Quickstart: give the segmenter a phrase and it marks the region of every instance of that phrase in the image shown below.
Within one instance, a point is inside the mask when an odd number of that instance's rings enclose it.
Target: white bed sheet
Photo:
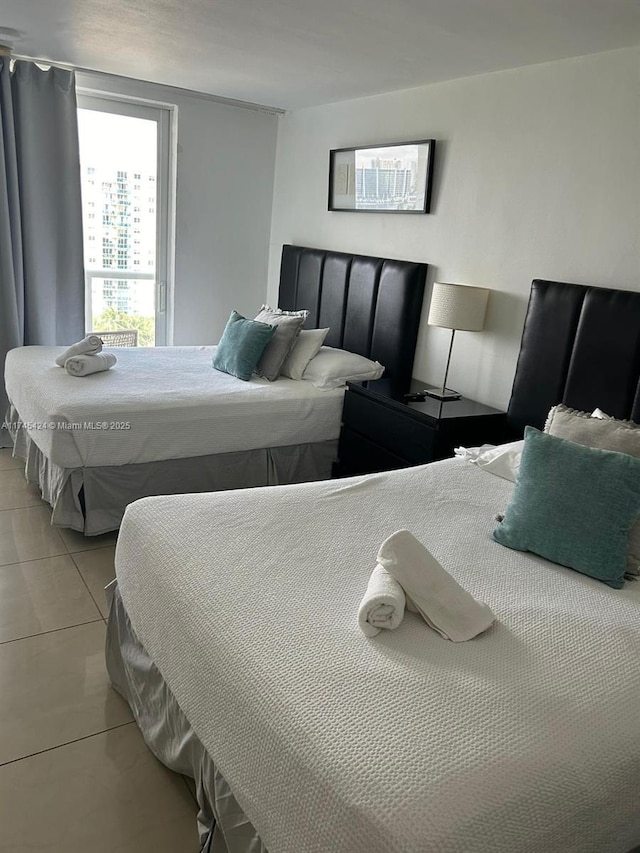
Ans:
[[[537,557],[505,549],[490,538],[495,513],[506,507],[513,485],[458,459],[432,465],[348,480],[236,492],[145,499],[128,507],[117,546],[116,567],[121,594],[135,631],[270,853],[623,853],[640,844],[638,700],[640,696],[640,582],[618,590]],[[445,641],[411,613],[397,630],[367,640],[356,627],[356,612],[382,539],[403,526],[412,530],[461,584],[495,611],[497,623],[482,636],[461,645]]]
[[[4,372],[8,396],[40,450],[61,468],[93,467],[136,463],[333,440],[338,438],[344,390],[320,391],[310,383],[282,378],[272,383],[254,376],[248,383],[213,369],[211,362],[215,347],[113,348],[119,362],[109,371],[82,378],[71,376],[54,364],[63,347],[25,347],[9,351]],[[106,429],[86,425],[106,425]]]

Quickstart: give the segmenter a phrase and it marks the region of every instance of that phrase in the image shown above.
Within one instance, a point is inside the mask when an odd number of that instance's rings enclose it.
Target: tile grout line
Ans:
[[[0,646],[22,641],[21,640],[44,636],[48,634],[55,633],[86,625],[94,624],[101,621],[105,621],[100,611],[100,617],[92,620],[45,631],[34,634],[27,635],[9,640],[0,641]]]
[[[71,556],[66,550],[62,552],[53,554],[49,554],[43,557],[35,558],[31,560],[20,560],[9,563],[4,564],[0,563],[0,569],[9,567],[19,565],[23,563],[29,563],[47,559],[53,559],[58,557],[62,557]]]
[[[70,554],[70,556],[75,568],[79,575],[82,582],[95,605],[101,617],[106,625],[106,621],[101,609],[93,594],[86,581],[81,571],[74,558],[73,554]],[[77,553],[87,553],[85,552],[74,552]],[[93,549],[96,550],[101,550],[99,549]]]
[[[59,553],[51,554],[31,560],[20,560],[0,565],[0,569],[6,566],[16,565],[22,562],[34,562],[39,559],[46,559],[61,556],[71,555],[68,548],[61,535],[56,528],[50,525],[55,532],[60,542],[60,546],[63,550]],[[45,508],[51,518],[51,507],[41,498],[41,503],[23,507],[16,507],[0,510],[0,516],[4,513]]]
[[[77,550],[68,553],[71,556],[81,554],[88,554],[93,553],[100,550],[105,550],[108,548],[115,548],[115,541],[113,544],[101,545],[97,547],[93,548],[89,548]]]
[[[42,506],[42,504],[28,504],[26,505],[10,507],[6,507],[0,510],[0,512],[10,512],[14,510],[19,510],[35,508]],[[45,508],[49,507],[45,504]]]
[[[88,554],[93,553],[97,551],[107,549],[105,548],[115,547],[115,542],[111,545],[101,545],[97,547],[93,548],[88,548],[71,551],[67,552],[69,556],[73,557],[74,555],[81,554]]]
[[[14,566],[46,560],[55,559],[59,557],[71,557],[71,554],[67,552],[60,554],[49,555],[32,559],[26,560],[20,560],[10,563],[0,564],[0,570]]]
[[[5,512],[10,512],[15,510],[34,509],[43,508],[47,509],[50,514],[51,510],[50,505],[41,499],[41,504],[33,504],[25,506],[5,508],[6,509],[0,509],[0,513]]]
[[[4,762],[0,763],[0,768],[49,752],[59,749],[72,744],[81,742],[108,732],[113,731],[126,726],[136,724],[135,719],[130,721],[77,738],[71,740],[67,742],[60,744],[41,750]]]
[[[71,557],[75,566],[75,560],[73,560],[73,555],[90,553],[112,547],[116,545],[102,545],[98,547],[72,551],[68,551],[66,544],[62,540],[62,544],[65,549],[63,552],[55,554],[49,554],[41,557],[37,557],[30,559],[17,560],[10,563],[0,563],[0,569],[16,566],[25,563],[37,562],[43,560],[53,559],[59,557]]]

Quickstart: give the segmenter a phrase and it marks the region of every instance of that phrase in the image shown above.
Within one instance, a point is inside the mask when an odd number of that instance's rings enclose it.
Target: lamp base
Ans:
[[[461,399],[462,395],[451,389],[446,388],[443,390],[441,389],[429,388],[424,390],[424,394],[429,397],[443,401],[441,402],[457,400]]]

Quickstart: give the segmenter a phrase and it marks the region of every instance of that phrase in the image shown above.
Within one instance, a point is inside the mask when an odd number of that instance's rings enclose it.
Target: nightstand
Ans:
[[[506,413],[466,398],[443,402],[427,397],[420,401],[410,403],[390,380],[381,379],[373,381],[348,383],[345,395],[337,463],[334,470],[334,476],[349,476],[418,465],[453,456],[456,446],[477,446],[486,443],[497,444],[507,440]],[[427,386],[424,382],[413,379],[407,393],[418,393]]]

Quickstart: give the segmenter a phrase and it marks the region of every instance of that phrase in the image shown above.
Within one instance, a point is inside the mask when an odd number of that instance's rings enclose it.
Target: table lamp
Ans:
[[[455,333],[457,331],[479,331],[483,330],[489,291],[485,288],[448,283],[434,283],[431,298],[428,320],[428,325],[451,329],[451,337],[442,390],[430,389],[424,391],[429,396],[443,401],[460,399],[460,394],[446,387]]]

